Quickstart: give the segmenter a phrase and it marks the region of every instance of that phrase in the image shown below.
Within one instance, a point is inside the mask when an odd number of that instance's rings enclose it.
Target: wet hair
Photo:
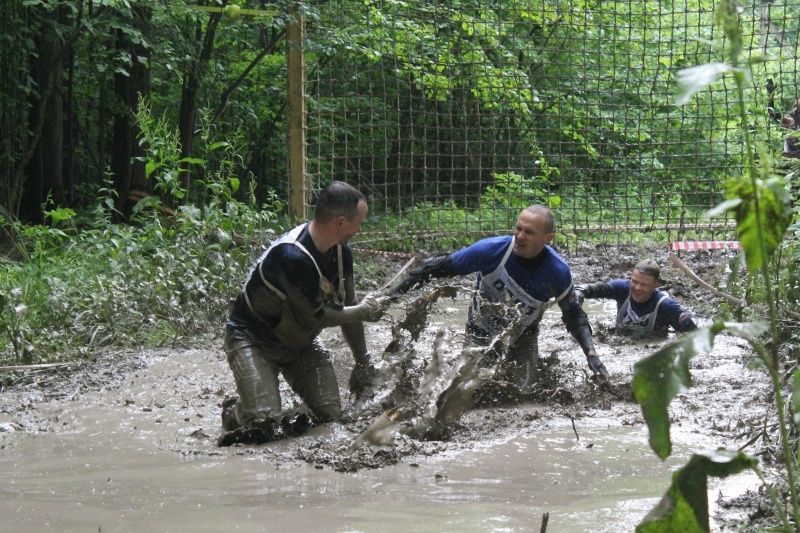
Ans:
[[[650,259],[644,259],[635,265],[634,269],[645,275],[652,276],[657,282],[660,278],[660,267],[654,260]]]
[[[554,233],[555,229],[555,221],[554,216],[551,210],[547,206],[537,204],[529,206],[524,210],[534,215],[542,216],[545,220],[545,228],[544,226],[545,233],[550,234]]]
[[[345,182],[341,181],[335,181],[320,191],[316,201],[314,215],[314,220],[320,223],[325,223],[338,216],[344,216],[349,221],[356,217],[358,213],[358,204],[363,201],[366,202],[366,198],[359,190]]]

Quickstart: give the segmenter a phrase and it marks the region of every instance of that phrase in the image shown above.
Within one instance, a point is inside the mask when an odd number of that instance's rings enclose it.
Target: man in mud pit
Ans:
[[[509,323],[509,317],[494,304],[507,301],[520,310],[523,329],[520,334],[511,340],[506,354],[510,379],[525,392],[535,384],[537,373],[539,324],[546,309],[557,303],[562,311],[562,319],[567,329],[579,344],[596,379],[602,382],[608,381],[608,372],[594,349],[589,320],[575,296],[570,268],[550,245],[554,237],[555,222],[552,211],[543,205],[534,205],[524,209],[519,216],[512,236],[493,237],[484,239],[454,253],[428,258],[389,291],[400,295],[431,278],[462,276],[477,272],[477,290],[469,310],[467,332],[471,343],[484,344],[502,331]]]
[[[691,331],[697,328],[689,313],[666,294],[656,288],[660,279],[660,269],[658,264],[650,258],[639,262],[633,269],[630,280],[616,279],[610,281],[577,286],[576,290],[579,300],[600,298],[613,299],[617,301],[616,333],[637,338],[643,338],[655,335],[666,336],[670,326],[677,332]]]
[[[800,99],[797,99],[794,104],[794,107],[791,113],[783,119],[783,125],[791,132],[787,136],[784,142],[783,157],[792,159],[796,159],[800,158],[800,142],[798,142],[797,130],[800,128]]]
[[[356,362],[349,381],[350,390],[357,395],[370,385],[375,375],[366,346],[363,321],[378,321],[386,309],[386,300],[368,295],[357,303],[354,287],[352,250],[348,242],[359,230],[368,210],[365,196],[347,183],[336,181],[321,191],[317,200],[313,220],[294,228],[273,242],[252,267],[235,302],[226,326],[224,347],[236,384],[238,398],[225,399],[222,416],[224,432],[217,445],[227,446],[237,442],[262,443],[275,439],[274,431],[282,415],[279,382],[280,374],[306,404],[315,420],[321,422],[339,419],[342,410],[338,384],[329,355],[317,338],[323,328],[339,326]]]

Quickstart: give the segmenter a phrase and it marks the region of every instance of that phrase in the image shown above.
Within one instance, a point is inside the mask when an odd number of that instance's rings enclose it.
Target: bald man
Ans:
[[[575,294],[570,268],[551,246],[554,236],[555,221],[552,211],[544,205],[533,205],[524,209],[519,215],[512,235],[484,239],[453,253],[428,259],[391,289],[393,293],[401,294],[433,278],[460,276],[477,273],[476,294],[470,306],[467,327],[470,339],[492,339],[510,323],[505,312],[498,313],[496,306],[488,306],[483,303],[511,302],[514,306],[521,306],[523,330],[510,342],[507,358],[511,380],[525,392],[535,384],[539,354],[538,347],[539,324],[546,309],[556,304],[560,307],[565,327],[581,347],[587,359],[588,366],[599,380],[608,381],[608,372],[595,351],[588,319]]]

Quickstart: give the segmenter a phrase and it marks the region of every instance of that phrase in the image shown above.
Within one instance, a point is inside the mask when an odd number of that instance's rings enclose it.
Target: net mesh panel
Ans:
[[[695,236],[730,238],[734,224],[723,215],[708,219],[702,215],[724,199],[724,179],[742,170],[743,140],[733,80],[725,77],[681,107],[674,106],[678,70],[722,59],[706,42],[722,36],[713,29],[713,5],[708,2],[625,2],[539,1],[368,0],[364,2],[330,1],[307,20],[308,172],[315,190],[336,179],[358,186],[370,199],[370,215],[354,244],[363,248],[403,251],[455,249],[482,236],[509,233],[521,209],[533,203],[549,203],[556,215],[558,233],[576,237],[599,232],[607,239],[635,239],[642,232],[654,232],[647,238],[658,241]],[[797,91],[798,5],[776,2],[741,6],[746,54],[781,54],[785,60],[757,64],[746,97],[749,119],[768,148],[779,153],[786,133],[779,119],[791,110]],[[767,79],[774,81],[772,114]]]

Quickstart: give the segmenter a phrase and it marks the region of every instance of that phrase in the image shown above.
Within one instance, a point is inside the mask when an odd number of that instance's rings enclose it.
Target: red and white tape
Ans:
[[[679,242],[674,242],[670,243],[670,250],[702,250],[725,249],[741,249],[742,247],[740,241],[681,241]]]

